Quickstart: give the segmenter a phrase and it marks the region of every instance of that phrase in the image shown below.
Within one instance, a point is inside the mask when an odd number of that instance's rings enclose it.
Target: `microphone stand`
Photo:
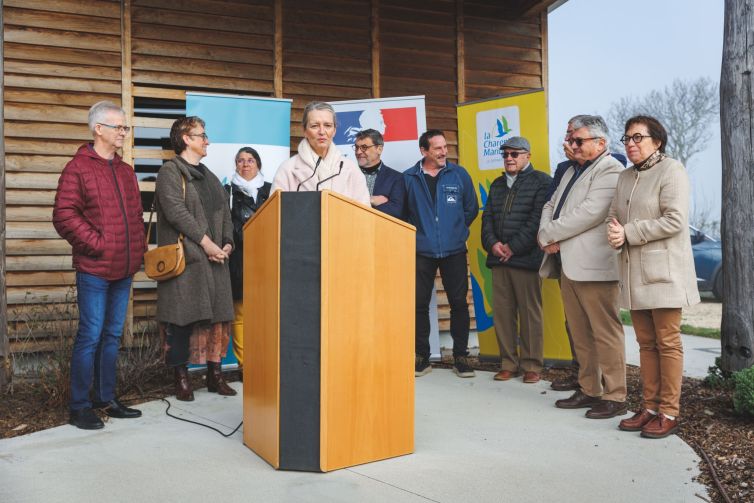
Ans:
[[[299,192],[300,189],[303,184],[315,176],[316,172],[316,171],[322,160],[322,158],[318,156],[318,159],[313,170],[313,173],[307,178],[299,183],[297,187],[296,192]],[[341,165],[342,167],[342,162]]]
[[[344,162],[342,161],[341,160],[339,167],[339,171],[336,173],[318,182],[316,186],[316,190],[319,191],[319,188],[321,184],[341,174]]]

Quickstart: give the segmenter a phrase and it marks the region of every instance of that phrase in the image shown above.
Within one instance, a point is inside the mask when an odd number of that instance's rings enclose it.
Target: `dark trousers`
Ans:
[[[195,324],[193,323],[183,326],[176,325],[168,322],[165,327],[166,345],[165,362],[167,366],[174,367],[188,364],[190,355],[190,339]]]
[[[451,311],[450,333],[453,339],[453,356],[467,356],[470,321],[467,301],[468,283],[467,256],[465,252],[442,258],[431,258],[420,255],[416,255],[416,282],[415,351],[418,356],[429,359],[430,353],[429,335],[430,331],[429,309],[436,273],[439,268],[443,286],[446,292]]]

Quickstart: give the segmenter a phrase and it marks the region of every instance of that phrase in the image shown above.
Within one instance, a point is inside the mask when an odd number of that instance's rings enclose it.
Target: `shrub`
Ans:
[[[754,417],[754,366],[734,373],[733,378],[735,382],[735,390],[733,396],[734,407],[737,413]]]
[[[721,357],[717,357],[715,360],[715,365],[708,367],[708,374],[703,381],[705,386],[714,389],[732,389],[734,385],[734,381],[732,379],[732,375],[730,372],[726,371],[721,368]]]

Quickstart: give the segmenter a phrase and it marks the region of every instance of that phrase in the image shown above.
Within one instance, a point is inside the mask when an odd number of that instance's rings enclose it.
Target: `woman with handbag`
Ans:
[[[177,156],[165,162],[159,171],[155,191],[157,214],[158,246],[182,243],[185,263],[185,268],[182,273],[158,282],[157,320],[165,325],[166,364],[174,369],[176,399],[191,402],[194,398],[187,370],[187,363],[207,365],[207,389],[222,395],[235,395],[236,391],[228,386],[221,375],[221,361],[227,350],[230,334],[230,325],[234,316],[228,262],[233,246],[233,231],[226,193],[217,177],[199,161],[206,156],[209,143],[203,119],[194,116],[177,119],[172,126],[170,134],[171,143]]]
[[[242,147],[237,153],[235,159],[235,172],[230,183],[224,187],[230,195],[231,218],[233,226],[233,236],[235,247],[229,263],[233,299],[234,303],[235,317],[233,323],[233,351],[241,367],[243,363],[243,227],[248,220],[269,197],[271,184],[265,181],[261,172],[262,164],[261,158],[256,150],[250,147]]]

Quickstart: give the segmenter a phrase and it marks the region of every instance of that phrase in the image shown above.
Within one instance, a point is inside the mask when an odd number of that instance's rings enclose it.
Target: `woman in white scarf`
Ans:
[[[233,238],[236,247],[230,257],[229,264],[235,315],[233,323],[233,351],[241,367],[243,363],[243,318],[242,314],[243,300],[243,227],[246,222],[269,197],[271,184],[265,181],[261,172],[262,164],[261,158],[256,150],[250,147],[243,147],[237,153],[235,159],[236,169],[230,184],[225,187],[230,195],[231,217],[233,228]]]
[[[365,178],[354,162],[344,157],[332,143],[336,130],[336,116],[332,106],[323,102],[310,102],[304,109],[302,122],[304,137],[298,147],[298,154],[281,164],[273,180],[272,190],[295,191],[314,191],[327,189],[349,197],[365,205],[370,207],[370,197]]]

